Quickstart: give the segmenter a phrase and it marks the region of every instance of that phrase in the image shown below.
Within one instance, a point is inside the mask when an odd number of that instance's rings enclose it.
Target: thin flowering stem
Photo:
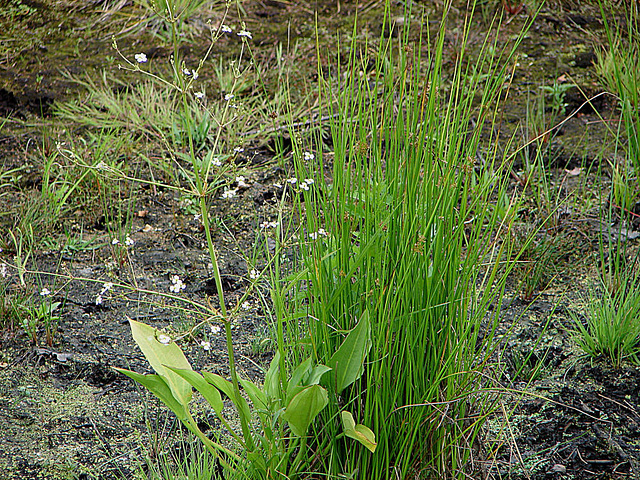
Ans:
[[[110,291],[117,287],[137,294],[146,294],[152,296],[156,296],[177,301],[184,304],[191,305],[194,309],[189,309],[177,306],[172,307],[189,314],[200,314],[207,313],[209,316],[207,320],[210,321],[213,319],[223,322],[226,319],[210,304],[206,305],[182,296],[155,290],[151,290],[133,286],[123,283],[110,281],[106,283],[111,284]],[[67,280],[68,282],[77,281],[105,285],[104,279],[99,279],[75,276],[69,273],[45,272],[34,270],[30,270],[25,268],[22,272],[26,275],[36,275],[44,273],[49,277]],[[19,267],[6,263],[7,267],[11,269],[19,270]]]

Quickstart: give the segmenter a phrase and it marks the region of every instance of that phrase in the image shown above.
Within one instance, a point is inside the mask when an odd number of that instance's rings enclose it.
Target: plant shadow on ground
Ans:
[[[75,184],[78,172],[56,155],[58,142],[86,143],[86,158],[103,157],[146,176],[179,177],[153,124],[123,143],[103,146],[86,125],[57,125],[53,101],[83,101],[86,91],[71,79],[98,78],[103,67],[123,84],[112,88],[120,92],[140,86],[120,74],[110,40],[113,32],[129,54],[143,50],[150,59],[168,59],[172,53],[163,45],[161,27],[148,23],[141,7],[109,5],[99,11],[83,2],[70,2],[67,14],[61,17],[54,2],[11,2],[12,14],[1,13],[3,66],[0,76],[0,114],[9,118],[0,131],[2,231],[18,231],[18,238],[2,233],[0,259],[14,264],[23,244],[38,275],[22,281],[13,270],[0,292],[2,332],[0,358],[0,451],[0,478],[133,478],[144,470],[144,457],[152,463],[178,445],[177,423],[158,402],[111,368],[150,369],[131,338],[127,317],[185,336],[182,346],[195,368],[226,375],[228,362],[224,341],[202,326],[191,311],[179,313],[160,297],[149,303],[117,287],[103,291],[105,282],[131,275],[140,288],[168,292],[174,275],[180,275],[186,297],[201,301],[215,293],[200,224],[190,206],[194,199],[149,186],[106,185],[93,176]],[[520,275],[509,288],[501,314],[505,353],[494,374],[510,393],[502,396],[502,413],[488,422],[479,459],[488,478],[631,478],[640,474],[640,368],[627,364],[614,370],[602,359],[584,360],[572,337],[571,296],[579,296],[594,281],[590,263],[597,263],[598,246],[595,238],[604,228],[599,212],[610,173],[598,163],[612,148],[605,123],[616,118],[616,103],[605,95],[584,106],[584,99],[601,93],[594,66],[597,42],[605,42],[599,7],[561,0],[543,6],[522,46],[499,136],[506,144],[512,135],[523,145],[550,126],[540,113],[532,121],[540,129],[522,130],[519,122],[540,105],[526,100],[531,96],[548,95],[542,113],[552,117],[554,101],[567,113],[581,109],[559,129],[522,151],[513,167],[513,190],[530,192],[517,215],[525,230],[537,232]],[[213,204],[215,241],[220,254],[224,290],[230,307],[240,301],[248,288],[258,243],[273,241],[274,230],[259,229],[291,206],[276,185],[294,174],[293,162],[283,151],[292,143],[285,130],[284,104],[276,102],[266,106],[252,105],[273,120],[270,133],[257,133],[259,120],[231,133],[229,143],[245,148],[234,156],[233,172],[244,177],[229,184],[238,194],[232,198],[218,197]],[[383,32],[382,2],[319,2],[311,8],[283,2],[245,1],[243,19],[253,34],[254,61],[268,72],[287,60],[291,84],[302,97],[313,94],[317,77],[314,12],[317,7],[321,52],[319,61],[325,65],[348,52],[335,42],[337,28],[348,31],[357,11],[362,38],[378,38]],[[266,304],[258,289],[233,321],[241,374],[257,379],[270,358]],[[74,198],[73,206],[57,215],[46,206],[47,160],[65,167],[70,175],[59,181]],[[203,19],[220,20],[220,10],[213,7],[201,17],[194,16],[182,47],[187,61],[197,62],[205,50],[200,41],[208,33]],[[33,344],[22,325],[42,302],[42,288],[51,290],[50,302],[60,302],[52,332],[36,325]],[[537,2],[526,2],[526,10],[508,13],[501,36],[516,34]],[[210,76],[209,91],[224,97],[229,79],[207,66],[201,77]],[[475,13],[481,30],[503,4],[489,1]],[[635,249],[638,222],[631,222],[614,233]],[[459,50],[459,33],[454,28],[446,35],[446,52],[452,64]],[[233,59],[239,43],[227,40],[216,55]],[[533,267],[537,248],[548,254],[547,244],[562,248]],[[304,129],[313,112],[300,110],[293,119]],[[100,282],[88,283],[54,276],[61,271]],[[246,100],[259,89],[250,83],[239,90]],[[266,74],[269,92],[277,91],[278,76]],[[552,86],[564,80],[578,86],[559,91]],[[470,46],[482,44],[482,31],[471,34]],[[216,425],[203,406],[199,421]],[[464,3],[452,10],[452,18],[464,17]],[[20,26],[35,32],[21,44]],[[128,125],[112,125],[122,136]],[[123,247],[127,236],[135,243],[131,248]],[[532,282],[532,267],[542,279]],[[627,206],[638,215],[638,203]],[[148,164],[161,165],[152,174]]]

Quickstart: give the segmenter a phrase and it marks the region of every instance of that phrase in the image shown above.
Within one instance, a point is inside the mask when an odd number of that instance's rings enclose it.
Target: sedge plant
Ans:
[[[314,361],[335,369],[335,353],[368,318],[372,344],[359,380],[347,386],[338,375],[329,374],[329,403],[314,423],[308,454],[314,457],[314,470],[331,478],[361,478],[374,479],[461,476],[470,471],[472,447],[492,400],[482,392],[480,372],[491,354],[496,323],[484,322],[489,304],[494,303],[498,309],[508,270],[498,266],[506,244],[493,241],[509,229],[495,209],[487,208],[493,198],[505,195],[504,173],[508,163],[491,137],[483,175],[476,175],[475,160],[481,145],[480,128],[472,128],[472,119],[493,125],[513,48],[501,51],[488,38],[475,64],[466,58],[464,48],[450,76],[443,69],[443,49],[447,21],[446,14],[436,35],[412,43],[406,30],[396,44],[383,40],[375,58],[368,58],[367,46],[351,45],[349,61],[328,72],[320,71],[317,77],[328,79],[321,92],[329,111],[333,154],[327,159],[318,143],[316,161],[298,151],[297,178],[315,174],[313,186],[304,192],[303,266],[288,296],[297,302],[274,301],[287,307],[289,321],[286,337],[294,364],[310,355]],[[344,428],[355,421],[367,426],[375,435],[377,447],[374,453],[364,442],[353,444],[345,439]],[[488,73],[483,89],[471,71]],[[362,354],[354,348],[354,358]]]

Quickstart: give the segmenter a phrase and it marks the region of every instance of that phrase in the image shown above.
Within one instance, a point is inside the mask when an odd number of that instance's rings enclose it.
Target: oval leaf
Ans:
[[[349,333],[339,348],[327,363],[333,372],[329,377],[331,380],[329,386],[334,389],[338,395],[348,386],[357,380],[362,374],[364,370],[364,361],[371,347],[371,329],[368,311],[366,309],[358,323]]]
[[[283,419],[287,421],[293,433],[300,437],[305,436],[310,424],[320,411],[327,405],[328,401],[327,391],[319,385],[313,385],[306,388],[292,398],[283,415]]]

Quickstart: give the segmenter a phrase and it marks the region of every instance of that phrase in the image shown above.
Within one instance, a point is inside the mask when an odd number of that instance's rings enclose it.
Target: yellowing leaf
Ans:
[[[192,393],[192,387],[186,380],[176,373],[165,367],[191,370],[191,366],[181,350],[174,342],[164,344],[158,341],[157,336],[157,330],[151,326],[129,319],[133,338],[155,371],[166,383],[170,389],[174,398],[179,402],[186,407],[191,399]]]
[[[375,440],[375,434],[367,427],[361,424],[356,424],[352,414],[347,411],[342,411],[341,416],[345,435],[358,441],[373,453],[374,453],[377,447],[377,444]]]

